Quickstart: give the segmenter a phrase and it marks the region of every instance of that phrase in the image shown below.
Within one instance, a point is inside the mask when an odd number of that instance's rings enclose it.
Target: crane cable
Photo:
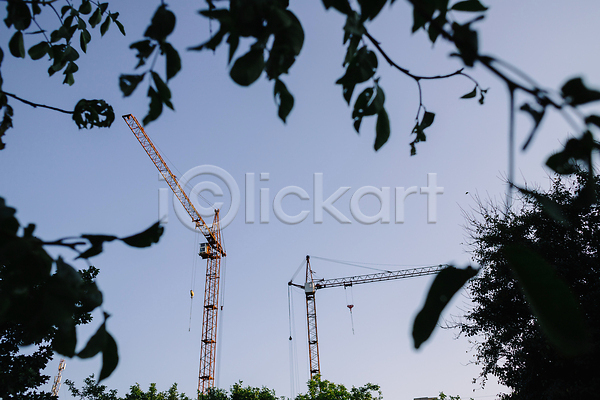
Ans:
[[[193,258],[191,265],[192,265],[190,285],[190,308],[189,323],[188,332],[192,331],[191,330],[193,312],[193,308],[194,290],[196,286],[197,271],[198,261],[198,257],[196,254],[196,247],[199,240],[199,232],[195,231],[193,246],[194,251],[192,252]]]
[[[289,331],[289,349],[290,371],[290,390],[291,392],[290,399],[294,399],[296,396],[296,388],[299,387],[298,366],[297,364],[298,360],[297,353],[297,349],[292,335],[295,330],[295,321],[293,309],[292,292],[292,286],[288,286],[288,309]]]
[[[355,333],[353,318],[353,306],[354,308],[353,300],[353,296],[352,287],[350,284],[350,302],[348,299],[348,294],[347,287],[349,286],[344,286],[344,290],[346,298],[346,303],[348,310],[349,308],[351,323],[353,336]]]

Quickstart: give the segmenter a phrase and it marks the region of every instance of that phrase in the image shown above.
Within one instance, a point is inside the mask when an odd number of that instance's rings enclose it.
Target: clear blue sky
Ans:
[[[279,395],[290,396],[290,375],[287,282],[306,255],[358,262],[414,266],[470,262],[462,212],[477,206],[473,194],[502,201],[507,164],[507,95],[503,84],[480,68],[467,71],[489,90],[485,105],[458,98],[474,88],[471,82],[461,77],[423,84],[425,104],[437,117],[416,157],[409,157],[410,133],[419,101],[415,84],[380,61],[379,71],[392,127],[391,139],[378,153],[373,152],[373,121],[364,120],[360,136],[354,132],[347,107],[335,82],[343,73],[342,18],[317,2],[293,2],[291,7],[304,24],[306,40],[300,57],[285,80],[297,103],[285,126],[276,116],[271,83],[262,78],[250,88],[240,88],[228,78],[225,48],[215,54],[184,51],[209,38],[209,24],[195,13],[203,4],[171,4],[179,19],[172,40],[182,56],[184,68],[171,84],[176,112],[166,111],[146,131],[181,174],[194,167],[207,164],[227,170],[241,190],[241,206],[236,218],[223,232],[227,252],[224,307],[220,324],[217,385],[226,389],[236,382],[275,389]],[[62,76],[47,77],[45,63],[13,59],[4,44],[5,59],[2,65],[5,90],[30,100],[69,109],[82,97],[107,99],[115,108],[117,118],[111,129],[79,131],[67,116],[9,101],[15,110],[14,126],[5,137],[7,148],[0,153],[2,197],[17,210],[21,223],[36,222],[38,236],[48,240],[85,233],[109,233],[124,236],[146,228],[158,218],[158,190],[167,186],[157,178],[158,173],[119,115],[132,113],[141,119],[146,113],[145,83],[132,98],[123,99],[118,88],[118,75],[132,72],[136,59],[128,44],[140,40],[158,2],[111,2],[111,10],[119,11],[128,36],[122,37],[113,24],[105,38],[94,37],[70,88],[61,84]],[[202,298],[196,297],[189,329],[191,275],[197,267],[196,294],[203,292],[203,262],[196,256],[198,237],[179,222],[169,204],[169,221],[159,245],[141,251],[112,242],[92,263],[101,270],[98,283],[105,296],[104,309],[112,314],[107,327],[118,340],[120,365],[105,383],[123,396],[136,381],[145,389],[153,381],[164,391],[174,382],[192,397],[197,385]],[[410,335],[411,324],[432,278],[428,277],[353,287],[354,336],[343,288],[316,293],[323,378],[350,386],[372,382],[381,385],[385,399],[410,399],[444,392],[466,398],[490,398],[501,389],[492,381],[483,389],[471,381],[480,371],[473,361],[472,344],[465,338],[455,339],[456,331],[439,329],[420,351],[413,350]],[[479,26],[481,51],[506,59],[534,77],[545,87],[556,88],[573,75],[582,75],[591,86],[600,86],[598,23],[600,10],[594,1],[563,2],[502,0],[485,2],[491,8]],[[368,28],[395,61],[417,74],[434,75],[451,72],[460,67],[443,42],[432,48],[423,33],[410,35],[412,13],[405,1],[398,1]],[[391,223],[360,224],[350,213],[350,196],[362,187],[425,187],[428,173],[435,173],[444,193],[437,196],[437,224],[427,224],[426,195],[412,194],[405,201],[405,223],[394,224],[393,194]],[[546,156],[573,132],[555,115],[549,116],[529,151],[517,155],[517,182],[547,186],[547,172],[542,166]],[[308,193],[310,201],[288,195],[282,205],[289,216],[308,209],[306,221],[292,225],[281,222],[270,208],[270,223],[259,223],[259,190],[269,189],[269,199],[286,186],[298,186]],[[351,187],[334,205],[352,221],[343,225],[326,213],[321,224],[313,223],[314,173],[322,173],[325,198],[341,187]],[[295,342],[300,386],[309,378],[303,293],[294,292]],[[81,384],[85,377],[100,370],[99,358],[86,361],[68,360],[63,377]],[[313,269],[324,279],[369,272],[313,259]],[[244,223],[245,174],[255,173],[255,223]],[[457,296],[443,316],[448,321],[469,306],[464,293]],[[361,210],[369,216],[379,211],[379,203],[370,195],[361,200]],[[522,143],[531,127],[526,115],[518,115],[518,143]],[[96,322],[79,330],[86,339],[97,327]],[[58,358],[49,365],[48,375],[55,375]],[[259,181],[260,173],[269,173],[269,180]],[[8,32],[3,24],[0,33],[6,39]],[[60,398],[70,398],[64,386]],[[69,260],[75,255],[61,252]]]

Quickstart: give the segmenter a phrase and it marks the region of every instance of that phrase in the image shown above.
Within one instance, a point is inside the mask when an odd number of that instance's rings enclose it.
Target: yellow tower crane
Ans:
[[[339,278],[314,280],[313,277],[313,272],[310,265],[310,256],[306,255],[306,266],[305,285],[295,283],[290,280],[287,285],[300,288],[304,290],[306,298],[308,336],[309,366],[311,379],[320,374],[320,365],[317,326],[316,301],[315,295],[317,290],[334,287],[350,287],[354,285],[368,283],[430,275],[435,274],[447,266],[447,265],[428,266],[394,271],[388,271],[370,274]]]
[[[173,192],[192,219],[196,227],[204,236],[208,243],[200,243],[199,255],[207,261],[203,318],[198,389],[199,393],[206,394],[209,388],[214,387],[216,351],[218,303],[219,294],[220,264],[221,259],[225,257],[226,253],[222,245],[219,215],[219,210],[215,210],[212,226],[207,225],[190,200],[146,133],[136,118],[132,114],[122,116],[125,121],[155,165]]]

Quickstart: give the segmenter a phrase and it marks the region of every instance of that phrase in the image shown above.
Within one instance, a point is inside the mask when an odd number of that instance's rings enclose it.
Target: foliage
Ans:
[[[94,379],[94,373],[88,377],[84,379],[84,386],[80,389],[76,388],[74,382],[70,380],[65,380],[65,384],[68,388],[69,392],[73,397],[77,397],[81,400],[118,400],[117,394],[117,390],[113,389],[107,390],[106,386],[101,384]]]
[[[15,30],[8,42],[9,53],[14,57],[24,59],[27,55],[33,60],[47,59],[49,63],[48,72],[49,76],[62,71],[64,78],[63,83],[72,86],[75,82],[75,74],[79,69],[76,61],[81,57],[77,47],[85,54],[92,37],[90,30],[99,29],[101,36],[105,35],[112,22],[116,25],[122,34],[125,35],[124,27],[118,19],[119,13],[110,11],[107,4],[89,0],[65,1],[63,6],[59,10],[55,1],[31,0],[10,0],[5,2],[7,15],[4,21],[7,27]],[[72,111],[36,103],[22,98],[15,94],[6,92],[2,88],[2,78],[0,74],[0,109],[3,113],[3,118],[0,124],[0,149],[4,148],[2,137],[8,129],[12,127],[13,108],[8,103],[9,97],[35,107],[43,107],[71,115],[78,128],[109,127],[115,119],[112,107],[103,100],[80,99]],[[52,29],[42,26],[48,19],[47,15],[54,15],[57,19],[57,25]],[[38,43],[31,45],[25,41],[26,37],[28,41],[40,38]],[[5,53],[0,48],[0,67]]]
[[[590,186],[587,173],[579,171],[571,181],[555,177],[551,191],[544,195],[531,191],[524,191],[521,208],[516,211],[505,211],[493,206],[484,207],[470,219],[475,259],[482,267],[481,274],[468,286],[475,306],[467,315],[460,331],[475,340],[476,362],[484,367],[481,374],[484,382],[491,375],[514,391],[504,397],[510,399],[551,398],[555,399],[594,398],[600,389],[597,377],[600,373],[597,360],[600,355],[600,207],[598,201],[598,176],[592,202],[588,202]],[[561,213],[561,220],[550,212],[547,204],[553,204]],[[542,335],[542,329],[551,334]]]
[[[146,247],[157,242],[164,229],[157,223],[145,231],[131,236],[120,238],[110,235],[82,235],[78,238],[67,238],[46,242],[34,236],[35,224],[30,224],[22,228],[15,216],[16,210],[6,205],[4,199],[0,197],[0,331],[3,335],[0,343],[7,346],[6,351],[12,355],[16,354],[16,349],[33,344],[40,345],[36,359],[39,365],[46,364],[52,350],[69,357],[91,358],[101,352],[103,360],[100,381],[110,375],[118,363],[117,344],[106,328],[106,321],[109,315],[104,311],[104,321],[82,350],[76,353],[77,337],[75,325],[92,321],[89,313],[102,306],[102,294],[93,280],[99,271],[94,268],[78,272],[60,256],[55,259],[48,254],[44,247],[51,246],[67,247],[79,254],[77,258],[88,259],[102,252],[104,243],[118,239],[133,247]],[[26,384],[36,387],[48,377],[38,377],[39,371],[33,374],[37,380]],[[19,363],[22,358],[10,358],[4,372],[16,367],[9,362]],[[13,380],[18,383],[22,376]],[[79,250],[82,245],[87,248]]]
[[[382,400],[382,394],[379,386],[371,383],[366,384],[357,388],[353,386],[351,390],[349,390],[343,385],[334,383],[327,380],[322,380],[321,377],[318,375],[308,382],[308,389],[307,393],[298,395],[295,400],[378,400]]]
[[[117,390],[113,389],[107,390],[107,386],[99,384],[94,378],[93,374],[84,380],[84,384],[82,388],[78,389],[73,381],[67,380],[64,382],[68,387],[70,394],[75,397],[79,397],[80,400],[191,400],[184,393],[178,393],[177,384],[173,384],[168,390],[161,392],[158,391],[155,383],[151,383],[147,392],[141,389],[139,384],[132,385],[129,392],[123,397],[118,397]]]

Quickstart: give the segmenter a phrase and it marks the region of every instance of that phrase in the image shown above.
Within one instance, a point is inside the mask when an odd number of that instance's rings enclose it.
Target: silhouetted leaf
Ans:
[[[172,33],[175,27],[176,19],[175,14],[166,8],[167,7],[164,3],[158,7],[158,8],[152,18],[150,26],[145,30],[144,36],[151,38],[160,42],[164,41],[168,35]]]
[[[103,35],[108,31],[110,24],[111,21],[110,17],[107,16],[102,24],[100,28],[101,36],[105,36]]]
[[[464,286],[467,281],[476,275],[478,271],[469,266],[465,269],[458,269],[452,266],[448,266],[440,271],[435,278],[428,292],[426,300],[424,305],[417,315],[414,322],[412,334],[415,348],[419,348],[430,336],[434,329],[444,308],[455,294]]]
[[[574,106],[580,105],[595,101],[600,100],[600,92],[587,88],[583,82],[582,78],[578,77],[570,80],[564,84],[561,90],[563,98],[570,104]]]
[[[105,327],[106,322],[104,322],[98,329],[94,335],[89,339],[86,345],[77,355],[79,358],[84,359],[90,358],[96,355],[103,350],[106,346],[107,337],[106,326]]]
[[[230,71],[230,75],[233,81],[243,86],[248,86],[257,80],[261,75],[265,66],[264,58],[262,49],[251,49],[250,51],[236,60]]]
[[[87,45],[91,40],[91,35],[87,29],[83,29],[80,34],[80,47],[84,53],[87,51]]]
[[[596,146],[596,144],[592,134],[588,131],[583,134],[581,139],[575,138],[569,139],[565,145],[563,150],[550,156],[546,162],[547,166],[559,174],[570,174],[575,173],[577,161],[584,161],[589,167],[591,162],[591,152]]]
[[[556,274],[555,270],[540,256],[534,252],[520,245],[512,245],[507,247],[504,253],[514,274],[522,288],[531,309],[548,338],[559,350],[565,354],[573,356],[585,353],[590,347],[590,338],[578,302],[567,286]]]
[[[146,247],[150,246],[154,243],[157,243],[164,230],[164,228],[157,222],[146,230],[140,233],[127,237],[119,239],[128,245],[134,247]]]
[[[92,12],[92,6],[90,1],[88,0],[83,0],[81,4],[78,11],[79,11],[79,13],[86,15]]]
[[[461,95],[461,99],[475,98],[473,97],[475,97],[477,93],[476,89],[478,88],[474,87],[474,89],[470,92],[462,96]]]
[[[138,75],[121,75],[119,78],[119,86],[124,96],[127,97],[131,95],[138,85],[144,78],[145,74]]]
[[[45,56],[48,52],[50,48],[50,45],[45,41],[43,41],[31,47],[28,51],[29,56],[34,60],[36,60],[40,59]]]
[[[534,125],[528,137],[528,138],[524,144],[522,149],[524,150],[528,147],[536,132],[544,116],[545,112],[545,108],[538,109],[534,108],[529,104],[526,103],[521,106],[520,110],[529,113],[534,121]]]
[[[151,86],[146,94],[150,98],[150,102],[148,114],[143,118],[143,124],[146,125],[151,122],[157,119],[161,115],[163,108],[163,102],[159,94]]]
[[[357,0],[361,8],[361,16],[363,20],[371,20],[375,18],[379,14],[381,10],[384,6],[388,0]]]
[[[166,58],[166,76],[168,81],[176,75],[181,69],[181,60],[179,54],[175,48],[168,42],[165,42],[160,45],[161,51],[165,54]]]
[[[352,9],[348,1],[349,0],[323,0],[323,4],[326,9],[328,9],[332,7],[341,12],[345,14],[349,14],[352,13]]]
[[[162,102],[170,108],[173,109],[173,106],[170,100],[171,96],[170,90],[158,74],[153,71],[152,70],[151,74],[156,87],[160,98]]]
[[[343,96],[349,105],[355,85],[372,78],[376,71],[378,63],[376,54],[364,46],[358,50],[348,65],[345,74],[335,82],[337,84],[341,84],[343,88]]]
[[[113,337],[106,331],[106,340],[105,345],[102,351],[102,366],[101,371],[99,377],[99,382],[111,375],[117,366],[119,359],[117,345]]]
[[[136,69],[144,65],[149,56],[151,55],[156,47],[156,44],[154,44],[149,40],[143,40],[136,42],[132,43],[129,47],[132,49],[138,50],[136,56],[139,60],[138,64],[136,65]]]
[[[389,118],[385,109],[383,109],[377,114],[376,131],[376,139],[374,145],[375,151],[379,150],[387,141],[389,138],[391,130],[390,129],[390,123]]]
[[[100,8],[96,8],[96,9],[93,14],[92,14],[88,20],[92,28],[95,28],[97,24],[99,24],[102,20],[102,14]]]
[[[278,106],[278,115],[281,120],[285,123],[287,117],[291,111],[293,107],[294,103],[294,98],[287,88],[285,84],[280,80],[276,78],[274,86],[274,95],[276,103]]]
[[[477,31],[472,30],[469,23],[461,25],[455,22],[452,24],[453,36],[453,40],[460,54],[454,54],[462,58],[463,62],[466,66],[472,67],[478,55],[478,36]]]
[[[454,4],[451,8],[451,9],[456,11],[479,12],[486,11],[487,7],[483,6],[480,2],[479,0],[465,0]]]
[[[9,42],[9,48],[10,52],[14,57],[21,58],[25,58],[25,49],[23,37],[23,34],[20,30],[14,33]]]
[[[31,25],[32,17],[29,8],[24,0],[12,0],[7,2],[6,11],[7,9],[7,16],[4,21],[9,29],[12,26],[19,31],[25,30]]]

